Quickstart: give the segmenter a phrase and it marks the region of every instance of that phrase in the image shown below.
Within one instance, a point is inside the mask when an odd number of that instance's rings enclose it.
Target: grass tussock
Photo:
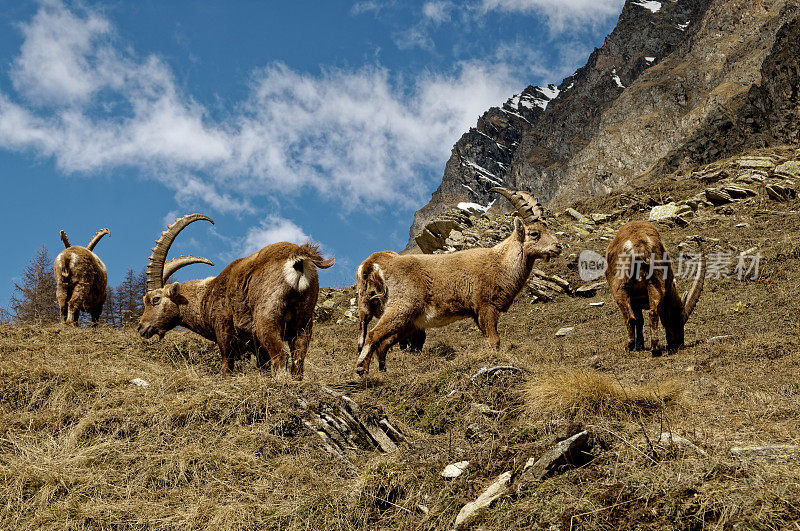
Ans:
[[[652,385],[642,386],[633,385],[627,386],[607,375],[595,370],[562,370],[545,375],[529,383],[524,391],[526,408],[530,412],[578,416],[586,414],[615,416],[633,413],[648,413],[656,411],[676,401],[682,392],[682,386],[674,379],[665,381],[657,386]]]

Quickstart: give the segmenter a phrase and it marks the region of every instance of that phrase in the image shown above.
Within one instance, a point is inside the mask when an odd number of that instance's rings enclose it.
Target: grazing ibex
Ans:
[[[702,291],[706,272],[706,260],[701,246],[699,257],[695,265],[697,270],[690,290],[681,296],[678,291],[671,262],[657,229],[650,222],[638,221],[623,225],[609,245],[606,254],[607,265],[606,276],[611,292],[623,315],[628,335],[627,350],[644,350],[643,328],[644,324],[643,310],[648,308],[651,333],[651,350],[655,356],[661,352],[658,333],[659,318],[665,330],[668,350],[680,349],[684,344],[685,324],[694,309]]]
[[[507,311],[527,280],[536,258],[548,259],[560,253],[561,246],[548,229],[540,203],[528,193],[499,187],[491,189],[510,200],[521,217],[514,220],[514,230],[510,236],[492,248],[477,248],[439,255],[412,255],[374,254],[361,265],[358,274],[366,299],[383,310],[381,317],[362,343],[356,369],[358,374],[367,374],[373,353],[377,354],[380,371],[385,370],[385,353],[396,342],[428,328],[440,327],[462,318],[473,318],[490,346],[496,350],[499,346],[497,324],[500,313]]]
[[[60,230],[60,236],[65,248],[56,258],[54,264],[54,271],[57,287],[56,294],[62,322],[68,325],[77,326],[79,318],[80,311],[87,311],[90,315],[94,326],[98,323],[107,294],[107,271],[105,265],[93,251],[94,248],[101,238],[109,233],[109,229],[102,229],[95,234],[86,247],[76,246],[71,246],[65,232]]]
[[[223,372],[228,373],[237,357],[254,351],[259,367],[271,360],[273,370],[286,367],[286,357],[282,341],[288,342],[292,357],[291,373],[296,377],[302,377],[304,361],[312,331],[313,315],[318,296],[317,268],[328,268],[334,264],[333,258],[324,260],[315,245],[307,244],[300,246],[286,242],[272,244],[244,258],[234,260],[217,276],[199,280],[166,284],[169,277],[180,268],[193,263],[213,264],[205,258],[186,256],[166,261],[168,250],[179,232],[192,222],[200,220],[213,221],[203,214],[191,214],[177,220],[164,231],[153,249],[147,271],[148,291],[144,297],[144,312],[139,322],[139,332],[145,339],[157,334],[162,337],[175,326],[183,326],[216,343],[221,353]]]

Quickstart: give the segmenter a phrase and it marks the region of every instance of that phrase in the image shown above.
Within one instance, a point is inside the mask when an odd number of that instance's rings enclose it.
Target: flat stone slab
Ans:
[[[740,457],[786,458],[791,458],[795,459],[800,458],[800,446],[779,444],[780,445],[746,446],[731,447],[730,452],[733,456]]]
[[[511,470],[500,475],[493,484],[483,491],[479,497],[475,500],[466,504],[459,512],[454,523],[454,529],[461,529],[481,510],[489,506],[497,499],[509,493],[509,486],[512,476]]]
[[[574,327],[564,327],[560,329],[555,333],[556,338],[557,337],[563,337],[568,335],[574,332]]]

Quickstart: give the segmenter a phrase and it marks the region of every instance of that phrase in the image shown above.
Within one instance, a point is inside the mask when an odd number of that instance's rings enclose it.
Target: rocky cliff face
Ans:
[[[708,163],[745,149],[798,141],[800,114],[798,110],[798,60],[800,3],[795,0],[676,0],[653,1],[627,0],[617,25],[601,47],[592,53],[586,65],[548,91],[530,87],[500,108],[492,108],[455,145],[441,185],[415,217],[409,248],[415,248],[414,239],[431,218],[463,202],[488,207],[495,198],[487,189],[498,184],[533,191],[542,201],[565,200],[605,193],[649,171],[654,177],[694,163]]]

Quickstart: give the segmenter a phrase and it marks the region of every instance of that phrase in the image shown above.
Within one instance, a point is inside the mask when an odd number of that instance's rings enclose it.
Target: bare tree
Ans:
[[[117,313],[118,326],[126,326],[132,324],[136,324],[143,311],[143,298],[147,291],[147,276],[145,271],[136,272],[133,268],[128,269],[122,282],[114,290],[114,308]]]
[[[53,274],[53,261],[48,252],[46,245],[42,245],[24,271],[20,283],[15,283],[16,293],[10,298],[10,309],[16,322],[35,323],[55,322],[60,318],[55,298],[56,284]]]

